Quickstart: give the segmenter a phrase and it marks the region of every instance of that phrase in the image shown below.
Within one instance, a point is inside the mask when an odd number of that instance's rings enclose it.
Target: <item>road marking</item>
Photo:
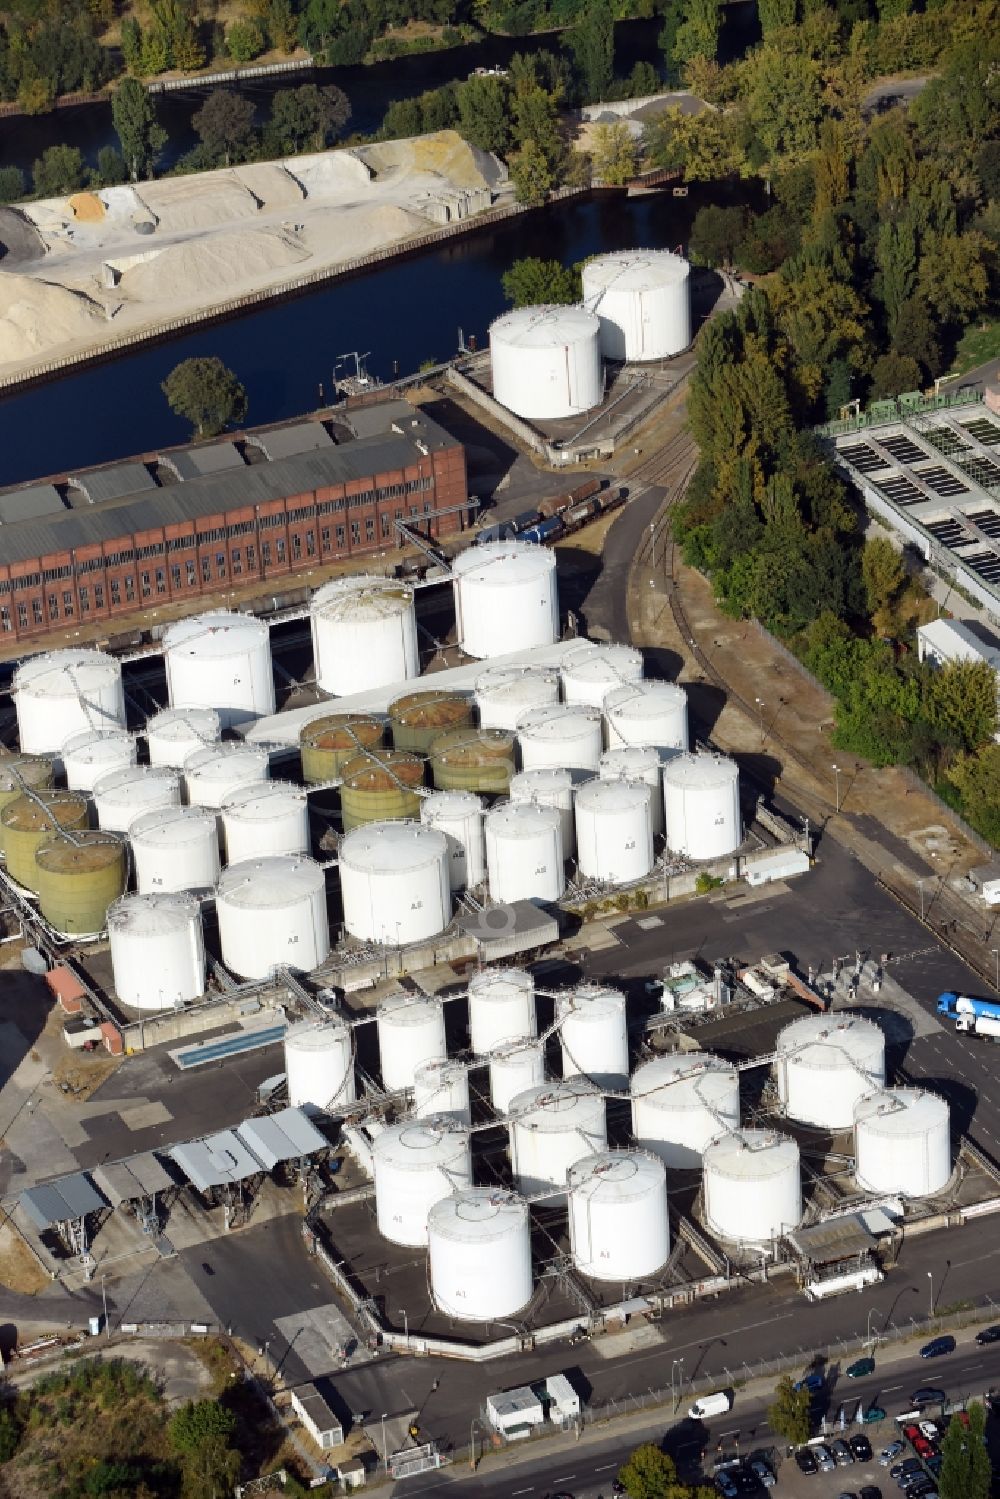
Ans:
[[[613,1463],[601,1466],[595,1468],[594,1471],[597,1472],[609,1471],[619,1466],[618,1464]]]
[[[513,1499],[513,1496],[521,1495],[533,1492],[533,1487],[529,1487],[518,1490],[512,1492],[512,1499]]]
[[[883,1388],[882,1393],[891,1393],[899,1390],[903,1388],[903,1385],[898,1385],[900,1386],[886,1387]]]

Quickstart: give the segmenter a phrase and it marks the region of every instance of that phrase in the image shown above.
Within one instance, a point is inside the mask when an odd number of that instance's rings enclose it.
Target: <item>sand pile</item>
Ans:
[[[198,304],[210,299],[230,296],[258,278],[272,276],[274,272],[292,268],[309,257],[309,253],[296,234],[279,229],[235,230],[169,246],[154,258],[126,270],[118,288],[130,300],[153,302],[175,300],[181,305]]]
[[[68,201],[75,219],[81,222],[100,222],[105,217],[105,206],[97,194],[90,192],[80,192],[71,196]]]
[[[337,264],[371,253],[388,245],[427,231],[428,223],[423,216],[395,204],[316,209],[305,224],[305,238],[318,261],[327,264]]]
[[[234,171],[224,170],[142,183],[142,198],[159,222],[158,229],[161,234],[189,233],[218,226],[236,220],[255,217],[258,211],[256,199],[241,182]]]
[[[108,326],[102,308],[86,296],[40,279],[9,273],[0,273],[0,359],[4,363],[14,363],[48,353],[64,344],[101,336]]]
[[[286,208],[293,209],[303,203],[305,195],[302,187],[280,162],[261,162],[239,167],[236,171],[237,178],[257,199],[263,206],[263,212],[275,212]]]
[[[363,153],[348,149],[302,155],[286,159],[285,164],[288,171],[302,186],[309,200],[328,199],[367,189],[372,175],[362,158]]]
[[[148,220],[154,218],[134,187],[130,185],[120,185],[102,189],[99,195],[104,205],[107,218],[114,225],[128,225],[137,220]]]
[[[361,148],[358,153],[380,179],[391,174],[400,177],[418,173],[426,173],[447,178],[450,185],[468,188],[479,188],[495,184],[499,163],[487,153],[475,150],[453,130],[445,130],[425,136],[387,142]]]

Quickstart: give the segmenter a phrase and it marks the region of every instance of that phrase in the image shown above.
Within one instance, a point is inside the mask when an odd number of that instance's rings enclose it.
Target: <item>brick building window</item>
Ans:
[[[339,549],[343,548],[345,544],[345,529],[344,525],[336,525],[336,544]]]
[[[64,591],[62,597],[64,614],[68,617],[72,617],[74,610],[74,597],[72,591]]]
[[[162,594],[166,592],[166,582],[165,571],[162,567],[155,570],[156,582],[156,586],[158,594]]]
[[[291,541],[292,556],[294,560],[300,559],[302,550],[301,537],[297,534],[292,534]]]
[[[79,598],[80,610],[82,614],[88,613],[90,608],[89,589],[86,585],[79,588]]]
[[[181,573],[179,564],[171,564],[171,579],[173,588],[180,588],[181,584]]]
[[[48,596],[48,611],[50,620],[57,620],[59,616],[58,596],[54,594]]]
[[[246,546],[246,557],[248,570],[253,571],[256,565],[256,559],[255,548],[252,544]]]
[[[17,607],[18,613],[18,624],[20,629],[26,629],[28,621],[27,612],[27,606],[23,603],[18,603]]]
[[[211,583],[211,557],[204,557],[202,560],[202,576],[205,583]]]
[[[374,541],[375,537],[375,525],[374,518],[370,516],[365,519],[366,540],[370,542]]]
[[[32,601],[32,607],[34,623],[40,625],[44,623],[42,602],[39,598]],[[21,607],[19,604],[19,612]]]
[[[193,587],[196,583],[196,568],[194,560],[186,560],[185,564],[186,572],[186,583],[188,587]]]
[[[95,600],[95,608],[99,609],[103,609],[104,605],[104,586],[96,583],[94,588]]]
[[[111,598],[113,607],[118,607],[121,601],[120,596],[120,583],[116,580],[112,580],[111,585]]]
[[[329,527],[321,528],[321,546],[324,551],[328,551],[331,546],[331,530]]]
[[[284,563],[286,555],[286,544],[283,538],[276,539],[276,557],[278,563]]]

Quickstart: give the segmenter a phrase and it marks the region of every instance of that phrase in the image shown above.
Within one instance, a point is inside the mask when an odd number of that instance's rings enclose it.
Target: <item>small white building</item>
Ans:
[[[549,1402],[549,1420],[558,1425],[566,1425],[578,1419],[581,1411],[580,1397],[567,1377],[561,1373],[545,1377],[544,1385]]]
[[[291,1405],[298,1417],[320,1449],[324,1450],[341,1445],[345,1439],[342,1426],[323,1395],[313,1383],[306,1383],[290,1391]]]
[[[486,1412],[491,1423],[498,1432],[510,1441],[529,1437],[535,1429],[545,1424],[545,1412],[541,1399],[530,1387],[526,1386],[489,1395],[486,1401]]]

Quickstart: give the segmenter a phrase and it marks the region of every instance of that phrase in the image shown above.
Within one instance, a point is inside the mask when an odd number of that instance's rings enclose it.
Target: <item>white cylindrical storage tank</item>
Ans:
[[[570,1167],[568,1204],[571,1248],[576,1269],[586,1276],[603,1281],[633,1282],[656,1274],[669,1258],[670,1244],[666,1176],[661,1159],[643,1152],[614,1150],[586,1156]]]
[[[98,780],[113,772],[126,769],[136,764],[136,745],[132,737],[123,729],[83,730],[70,736],[63,745],[60,754],[69,789],[90,792]]]
[[[357,1100],[351,1027],[339,1015],[320,1022],[305,1022],[289,1027],[284,1035],[284,1055],[288,1101],[291,1106],[322,1111],[348,1106]]]
[[[339,868],[345,927],[353,937],[401,947],[440,934],[451,919],[448,842],[438,829],[408,822],[369,823],[351,831],[340,841]]]
[[[871,1193],[921,1198],[941,1192],[951,1177],[950,1109],[946,1099],[921,1089],[900,1087],[872,1093],[855,1105],[855,1173],[859,1186]]]
[[[643,879],[653,867],[652,793],[643,781],[607,780],[597,779],[578,788],[575,801],[578,865],[581,873],[589,878],[620,885]]]
[[[484,1057],[503,1043],[536,1037],[537,1031],[533,976],[526,969],[484,969],[471,977],[468,986],[468,1013],[471,1051],[476,1055]]]
[[[404,681],[420,673],[413,589],[404,583],[372,574],[339,577],[322,586],[313,596],[310,606],[310,622],[317,683],[324,691],[339,696]]]
[[[42,754],[58,752],[68,737],[85,729],[125,728],[125,711],[121,665],[117,660],[97,650],[71,648],[28,658],[19,665],[14,673],[12,686],[17,718],[19,746],[23,753]]]
[[[520,1190],[527,1196],[554,1187],[553,1199],[564,1199],[568,1172],[573,1165],[585,1156],[608,1148],[604,1098],[585,1078],[575,1077],[564,1081],[537,1085],[515,1096],[509,1106],[510,1150],[513,1171]]]
[[[179,773],[169,768],[133,765],[103,776],[94,785],[93,798],[99,826],[106,831],[128,832],[135,821],[146,813],[162,808],[181,805],[181,785]]]
[[[683,687],[663,681],[643,681],[615,689],[606,696],[603,706],[607,725],[608,749],[631,745],[655,748],[663,756],[688,750],[689,743],[687,695]]]
[[[527,1305],[533,1294],[530,1223],[527,1205],[513,1193],[497,1187],[474,1187],[444,1197],[431,1208],[428,1218],[429,1273],[432,1295],[440,1311],[459,1320],[480,1322],[511,1317]]]
[[[252,745],[226,742],[198,751],[188,758],[184,767],[184,781],[189,804],[219,810],[229,796],[245,785],[263,782],[269,778],[269,756],[267,751]]]
[[[600,710],[591,706],[557,704],[553,706],[530,710],[518,720],[517,731],[522,768],[526,770],[547,767],[561,767],[597,773],[603,746],[603,725]]]
[[[468,1068],[458,1060],[441,1057],[422,1062],[414,1074],[414,1112],[416,1117],[446,1116],[467,1124],[471,1123],[471,1112]]]
[[[566,768],[551,766],[522,771],[512,777],[509,790],[511,803],[526,803],[554,808],[560,813],[563,859],[572,857],[576,850],[576,828],[574,810],[574,784],[572,772]]]
[[[558,997],[556,1004],[556,1019],[561,1022],[559,1031],[564,1079],[581,1074],[605,1089],[621,1089],[627,1087],[629,1071],[626,1000],[624,994],[615,988],[594,983],[585,983]]]
[[[319,865],[307,857],[286,856],[265,858],[232,865],[222,873],[217,889],[216,906],[223,962],[238,976],[249,979],[267,979],[279,966],[306,973],[318,967],[330,953],[330,942],[324,873]]]
[[[662,834],[664,825],[663,810],[662,765],[659,752],[652,747],[628,746],[608,750],[602,755],[598,773],[601,780],[608,781],[622,780],[641,781],[649,787],[651,792],[650,809],[654,836]]]
[[[399,993],[389,996],[378,1005],[376,1021],[383,1086],[390,1092],[413,1087],[417,1069],[426,1062],[446,1058],[447,1052],[443,1003],[437,997]]]
[[[796,1227],[802,1218],[802,1201],[799,1145],[792,1139],[769,1129],[750,1128],[724,1134],[706,1147],[703,1168],[704,1215],[708,1227],[723,1239],[765,1246]]]
[[[456,1121],[445,1118],[430,1118],[404,1122],[385,1129],[375,1140],[373,1149],[377,1226],[383,1237],[397,1244],[414,1247],[425,1246],[428,1241],[428,1216],[435,1204],[453,1193],[472,1187],[472,1177],[469,1135]]]
[[[492,1049],[489,1065],[491,1102],[498,1115],[506,1114],[516,1096],[543,1083],[545,1079],[544,1052],[542,1047],[530,1038],[502,1044]]]
[[[195,897],[182,893],[123,896],[109,908],[107,922],[115,993],[122,1004],[141,1010],[167,1010],[199,998],[205,993],[205,956],[200,905]]]
[[[739,793],[739,775],[737,763],[728,757],[707,753],[677,755],[664,764],[663,773],[665,835],[668,848],[675,853],[696,860],[719,858],[734,852],[742,841]]]
[[[883,1086],[885,1079],[885,1038],[880,1026],[862,1017],[844,1012],[806,1015],[786,1026],[777,1036],[774,1069],[778,1095],[788,1117],[831,1131],[853,1128],[855,1105],[866,1095]]]
[[[163,640],[169,703],[172,708],[202,707],[217,711],[224,729],[275,713],[276,704],[268,625],[251,615],[217,610],[178,621],[167,628]]]
[[[483,801],[473,792],[457,790],[437,792],[423,799],[420,808],[421,823],[442,833],[447,840],[449,882],[451,891],[474,888],[483,882],[486,874]]]
[[[217,821],[214,813],[206,809],[183,806],[168,806],[144,814],[132,823],[129,832],[136,886],[140,894],[214,888],[220,875],[220,858]]]
[[[497,807],[487,814],[485,823],[487,863],[490,893],[494,902],[508,903],[523,899],[558,900],[566,889],[560,813],[555,809],[527,803],[509,803]]]
[[[310,833],[307,795],[304,789],[290,782],[266,781],[242,786],[228,795],[222,803],[221,819],[227,862],[233,863],[264,856],[309,853]]]
[[[657,1056],[636,1068],[630,1082],[633,1136],[639,1145],[659,1156],[666,1166],[676,1170],[701,1168],[706,1147],[727,1128],[737,1129],[740,1122],[739,1078],[735,1066],[712,1053],[677,1053]]]
[[[470,656],[482,659],[550,645],[559,640],[559,609],[555,554],[548,549],[528,542],[510,540],[469,547],[452,560],[457,633],[462,649]]]
[[[582,301],[600,320],[600,346],[604,359],[633,362],[664,359],[681,353],[692,341],[689,275],[689,262],[669,251],[636,249],[603,254],[585,263],[582,269]]]
[[[591,312],[580,306],[539,306],[517,309],[494,320],[489,330],[493,396],[513,413],[531,420],[568,417],[588,411],[600,403],[603,393],[599,319]]]
[[[217,743],[221,733],[221,721],[218,711],[209,707],[166,708],[148,718],[144,731],[150,764],[182,769],[192,755]]]
[[[602,708],[609,693],[616,689],[642,680],[644,672],[642,652],[631,646],[611,643],[592,646],[582,646],[564,659],[561,670],[564,701],[569,704],[580,703]]]
[[[503,729],[513,731],[524,714],[532,709],[555,704],[559,698],[559,672],[554,668],[546,667],[497,666],[486,670],[476,679],[475,700],[479,711],[480,727]]]

